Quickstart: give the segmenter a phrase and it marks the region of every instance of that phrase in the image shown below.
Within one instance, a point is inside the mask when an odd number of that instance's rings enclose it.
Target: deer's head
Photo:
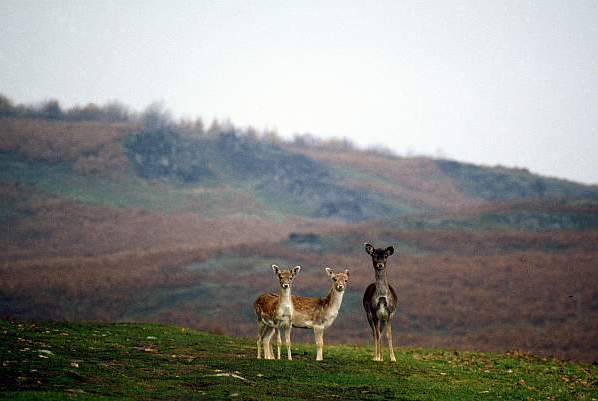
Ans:
[[[291,288],[292,283],[294,279],[300,270],[300,266],[296,266],[292,268],[288,269],[282,269],[273,263],[272,268],[278,278],[281,288],[286,289]]]
[[[330,279],[333,281],[336,291],[341,292],[345,290],[348,284],[349,272],[346,268],[344,272],[339,273],[335,273],[332,269],[327,267],[325,269]]]
[[[384,249],[382,248],[374,248],[370,243],[365,243],[365,251],[371,256],[373,264],[374,269],[378,271],[382,271],[386,268],[386,264],[388,257],[394,253],[394,247],[390,246]]]

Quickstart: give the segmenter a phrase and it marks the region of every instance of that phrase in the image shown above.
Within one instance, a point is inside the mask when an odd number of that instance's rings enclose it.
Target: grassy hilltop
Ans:
[[[598,396],[598,370],[596,366],[535,357],[520,353],[507,354],[463,352],[414,348],[397,349],[397,363],[371,361],[371,350],[365,347],[343,346],[325,346],[325,361],[316,363],[314,346],[303,345],[293,346],[294,360],[267,361],[255,359],[255,341],[209,334],[176,327],[145,324],[106,324],[20,323],[0,320],[0,399],[5,400],[232,400],[389,400],[595,400]]]

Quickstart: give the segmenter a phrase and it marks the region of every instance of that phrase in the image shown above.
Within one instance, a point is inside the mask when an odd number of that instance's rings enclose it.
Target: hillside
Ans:
[[[306,345],[293,346],[294,360],[267,361],[255,359],[255,341],[214,335],[176,327],[143,324],[79,324],[16,322],[0,320],[0,330],[3,334],[0,344],[0,399],[13,400],[138,400],[187,400],[191,399],[212,400],[232,399],[245,400],[310,400],[319,399],[372,400],[394,399],[409,400],[522,400],[526,399],[589,400],[598,397],[598,370],[596,366],[535,357],[517,352],[506,354],[464,352],[435,349],[405,348],[397,350],[397,363],[370,361],[370,349],[352,346],[329,346],[325,348],[325,361],[314,362],[314,347]]]
[[[360,303],[363,289],[373,280],[371,265],[362,243],[394,244],[398,252],[389,262],[390,280],[400,293],[397,342],[402,345],[503,351],[521,349],[538,354],[598,362],[598,273],[598,188],[536,175],[521,169],[486,167],[429,158],[406,158],[326,144],[288,143],[230,127],[198,132],[179,124],[149,128],[132,121],[54,121],[24,118],[0,118],[0,220],[6,229],[0,232],[0,313],[24,319],[130,321],[159,322],[239,336],[253,336],[255,326],[251,303],[260,292],[276,290],[270,264],[300,264],[304,267],[296,284],[298,293],[322,297],[330,288],[322,267],[349,268],[352,279],[338,321],[326,335],[332,343],[366,344],[370,335]],[[311,341],[308,334],[298,331],[297,341]]]
[[[190,210],[207,215],[216,214],[207,204],[220,203],[219,215],[236,212],[263,215],[277,214],[317,218],[336,218],[351,222],[400,216],[423,212],[452,211],[499,201],[555,200],[568,198],[598,200],[598,187],[538,176],[521,169],[492,168],[426,158],[403,158],[354,150],[272,143],[231,127],[209,134],[195,134],[186,132],[176,126],[150,129],[123,123],[79,122],[75,123],[0,118],[2,137],[0,144],[3,183],[33,184],[40,189],[78,200],[91,189],[92,195],[82,200],[97,204],[167,210]],[[94,188],[103,184],[99,191],[104,192],[111,182],[139,195],[122,200],[93,196]],[[172,198],[162,200],[169,204],[175,197],[179,203],[171,206],[161,203],[145,205],[143,198],[158,197],[160,192],[167,192]],[[232,201],[240,194],[246,195],[247,206],[240,206]],[[146,188],[151,185],[163,184],[161,188]]]

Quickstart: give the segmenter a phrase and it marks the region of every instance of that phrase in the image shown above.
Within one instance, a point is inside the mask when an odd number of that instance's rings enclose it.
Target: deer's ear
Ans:
[[[349,270],[347,269],[345,269],[344,273],[348,276],[349,276]]]
[[[326,267],[325,270],[329,276],[330,277],[332,278],[334,276],[334,272],[333,271],[331,268]]]
[[[300,266],[296,266],[292,268],[291,271],[294,277],[295,276],[298,274],[298,273],[301,267]]]
[[[394,247],[392,246],[390,246],[385,249],[385,252],[388,257],[389,256],[393,254],[394,252]]]
[[[275,263],[274,265],[273,263],[272,268],[275,273],[275,274],[279,274],[279,265],[278,267]]]
[[[367,254],[372,255],[373,251],[374,251],[374,247],[370,244],[369,243],[365,243],[364,245],[366,253],[369,253]]]

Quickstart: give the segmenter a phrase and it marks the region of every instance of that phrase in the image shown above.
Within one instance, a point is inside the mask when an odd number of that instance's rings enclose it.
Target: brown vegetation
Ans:
[[[394,333],[399,344],[497,350],[521,349],[535,353],[598,361],[598,246],[598,230],[541,230],[433,228],[429,229],[402,229],[375,221],[353,226],[325,219],[247,217],[240,209],[251,200],[240,197],[233,203],[241,212],[211,219],[183,209],[164,213],[142,209],[118,208],[87,204],[39,192],[35,188],[13,183],[0,185],[4,211],[0,236],[0,313],[31,319],[136,320],[163,322],[243,336],[255,336],[256,325],[251,303],[259,293],[276,289],[269,267],[271,263],[299,263],[304,267],[294,286],[294,293],[307,296],[325,296],[330,286],[322,267],[351,270],[350,282],[338,319],[326,334],[328,342],[366,343],[371,338],[361,303],[362,291],[374,280],[370,261],[362,246],[368,240],[379,246],[394,244],[398,253],[389,259],[390,281],[399,293],[399,311]],[[0,119],[0,151],[15,151],[32,160],[69,163],[79,172],[110,175],[130,168],[119,142],[132,128],[131,124],[77,123]],[[297,146],[297,150],[324,162],[355,168],[396,186],[360,178],[359,186],[385,193],[410,205],[451,212],[437,217],[468,218],[487,212],[513,211],[513,203],[484,205],[460,192],[428,159],[387,158],[350,150],[333,152]],[[596,204],[552,203],[526,203],[525,208],[548,213],[573,212],[596,213]],[[285,240],[294,232],[322,234],[320,248],[302,247]],[[296,339],[311,342],[311,334],[296,330]],[[193,269],[202,261],[209,267]],[[231,257],[234,264],[224,264]]]
[[[351,245],[352,237],[357,244],[364,238],[376,240],[390,235],[403,241],[395,243],[398,253],[389,260],[389,278],[399,295],[399,311],[395,329],[397,342],[401,345],[496,350],[521,349],[541,354],[595,361],[598,353],[594,346],[598,341],[598,276],[595,271],[598,252],[593,246],[598,238],[596,231],[536,233],[512,232],[495,233],[453,230],[397,231],[372,225],[366,232],[344,231],[354,252],[307,252],[279,242],[273,237],[284,238],[285,230],[274,232],[272,226],[251,225],[243,232],[237,229],[248,224],[243,223],[224,231],[215,226],[213,234],[223,235],[220,241],[177,244],[165,225],[149,233],[152,243],[136,240],[131,230],[126,235],[115,228],[106,236],[116,243],[126,241],[126,246],[108,248],[112,253],[102,254],[99,247],[92,256],[44,257],[32,246],[29,260],[4,262],[0,267],[1,298],[10,301],[5,313],[34,319],[137,320],[163,322],[237,335],[254,336],[255,324],[251,303],[260,292],[276,289],[268,266],[228,266],[199,270],[188,269],[191,264],[232,255],[249,259],[256,256],[271,262],[291,261],[303,266],[302,274],[295,284],[295,294],[323,297],[330,288],[323,266],[351,270],[350,282],[339,317],[327,333],[327,343],[367,343],[371,335],[360,304],[363,289],[374,280],[371,264],[361,245]],[[539,245],[549,240],[561,245],[558,251],[539,250]],[[111,219],[100,218],[105,224],[134,221],[118,216]],[[173,218],[171,227],[189,225],[188,219]],[[309,334],[297,331],[296,340],[310,342]],[[95,237],[83,237],[88,245],[103,242]],[[506,251],[514,241],[523,245],[517,251]],[[166,301],[152,306],[158,294],[164,294]],[[193,233],[182,227],[183,237],[193,237]],[[28,259],[24,247],[18,259]],[[181,291],[190,295],[179,299]],[[270,239],[258,243],[257,238]]]
[[[167,214],[140,209],[114,208],[92,205],[37,193],[33,189],[22,186],[0,185],[0,192],[8,200],[19,203],[17,211],[22,214],[26,214],[27,218],[9,220],[4,231],[0,235],[0,261],[13,261],[54,257],[99,256],[128,251],[144,251],[158,249],[170,249],[181,246],[190,246],[206,249],[269,241],[278,241],[287,238],[291,232],[319,230],[332,224],[324,221],[299,218],[278,222],[255,216],[236,215],[214,218],[204,218],[194,213],[183,212]]]
[[[112,176],[116,176],[125,172],[128,167],[128,161],[119,141],[135,129],[134,125],[121,123],[89,122],[58,122],[39,120],[27,120],[2,118],[0,122],[0,151],[15,151],[21,153],[29,159],[54,163],[63,162],[72,164],[76,171],[87,173],[100,173]]]
[[[167,251],[150,251],[126,252],[95,257],[57,258],[5,263],[0,265],[1,297],[11,299],[11,314],[34,319],[67,320],[116,320],[124,314],[131,305],[136,304],[144,295],[153,290],[192,285],[200,279],[195,275],[174,267],[197,258],[205,257],[207,251],[196,248],[173,248]]]
[[[461,208],[480,205],[482,202],[463,193],[455,185],[452,180],[440,171],[432,159],[422,157],[412,158],[385,157],[378,154],[351,150],[340,152],[332,152],[325,149],[291,146],[293,150],[320,161],[337,165],[361,169],[387,181],[383,184],[374,180],[357,179],[352,182],[357,186],[372,191],[379,192],[389,195],[397,201],[421,208],[427,208],[446,211],[457,210]]]

